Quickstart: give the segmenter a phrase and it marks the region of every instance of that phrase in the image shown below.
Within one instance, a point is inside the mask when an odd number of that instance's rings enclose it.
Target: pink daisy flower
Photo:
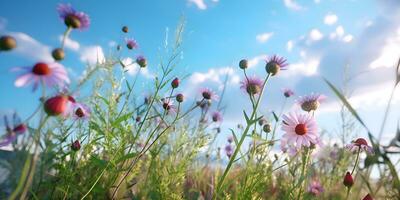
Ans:
[[[72,115],[74,119],[81,120],[86,120],[90,118],[90,114],[91,114],[90,108],[86,105],[81,103],[74,103],[72,107],[73,107],[72,109],[73,115]]]
[[[370,146],[368,144],[366,140],[362,138],[358,138],[350,144],[346,145],[346,148],[353,152],[357,152],[359,150],[363,150],[368,153],[373,154],[373,148]]]
[[[132,39],[126,39],[126,44],[127,48],[131,50],[133,49],[137,49],[138,47],[138,42],[137,44],[136,40]]]
[[[20,71],[22,72],[19,76],[15,81],[15,87],[21,87],[29,85],[31,83],[33,83],[33,90],[34,92],[42,81],[46,86],[51,87],[55,86],[62,87],[67,83],[71,82],[70,81],[67,75],[67,71],[65,69],[61,64],[57,63],[50,63],[38,62],[34,66],[13,68],[13,71]]]
[[[230,158],[233,154],[233,148],[231,144],[227,144],[225,147],[225,152],[227,157]]]
[[[321,101],[325,100],[327,98],[323,95],[319,94],[310,94],[312,95],[304,96],[300,97],[300,99],[296,101],[301,107],[304,111],[308,112],[317,110],[319,106]]]
[[[241,82],[241,89],[246,92],[250,95],[256,95],[260,93],[262,89],[264,82],[260,78],[256,77],[251,77],[249,78],[245,78],[245,80]]]
[[[216,100],[216,101],[220,98],[210,89],[208,88],[204,88],[200,90],[201,93],[203,98],[207,100]]]
[[[311,147],[314,145],[319,143],[318,131],[318,127],[316,121],[311,115],[307,114],[290,113],[282,116],[283,120],[282,130],[286,132],[283,136],[283,140],[290,146],[296,147],[297,149],[301,149],[301,147]]]
[[[89,27],[90,24],[90,20],[88,15],[83,12],[79,12],[74,9],[70,4],[59,4],[59,6],[57,8],[60,18],[64,21],[65,25],[66,25],[71,28],[83,30]]]
[[[318,196],[320,193],[324,192],[324,189],[319,181],[314,179],[314,181],[313,179],[308,187],[308,192],[314,196]]]
[[[176,109],[173,103],[174,103],[174,101],[170,99],[162,99],[162,106],[164,110],[168,113],[172,113],[176,111]]]
[[[13,123],[11,124],[10,125],[9,118],[11,118],[5,115],[3,116],[4,120],[4,124],[6,133],[5,135],[1,137],[0,143],[0,147],[6,146],[10,144],[16,140],[18,135],[24,134],[27,130],[28,129],[26,125],[23,123],[21,123],[21,121],[19,117],[18,117],[16,113],[14,113],[12,117],[12,119]]]

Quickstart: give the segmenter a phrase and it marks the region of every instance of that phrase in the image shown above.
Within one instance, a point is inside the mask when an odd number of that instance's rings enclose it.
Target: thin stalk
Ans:
[[[64,33],[63,36],[61,47],[61,49],[64,49],[65,44],[66,40],[68,37],[72,29],[71,26],[68,26],[68,27]]]

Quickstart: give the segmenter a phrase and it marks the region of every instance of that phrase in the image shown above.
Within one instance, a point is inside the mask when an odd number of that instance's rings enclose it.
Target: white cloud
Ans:
[[[234,76],[237,76],[233,67],[223,67],[221,68],[211,68],[205,73],[196,72],[191,75],[189,79],[189,81],[193,84],[200,84],[209,81],[220,84],[223,84],[224,79],[226,75],[227,75],[231,76],[231,83],[235,84],[239,83],[238,79]],[[233,80],[232,77],[233,77],[235,78]]]
[[[8,33],[11,35],[16,39],[17,43],[17,47],[11,52],[14,52],[24,57],[32,60],[36,62],[39,61],[50,62],[54,61],[51,55],[51,51],[50,47],[42,44],[30,36],[24,33],[20,32],[16,32],[14,33]]]
[[[80,58],[81,61],[86,63],[93,64],[99,63],[103,63],[105,62],[105,58],[104,53],[101,46],[97,45],[93,46],[90,46],[82,48]]]
[[[293,10],[299,10],[303,9],[303,7],[299,5],[299,4],[294,1],[296,0],[283,0],[285,6],[290,9]]]
[[[138,72],[146,78],[154,78],[154,75],[149,72],[148,69],[149,68],[141,68],[132,58],[128,57],[121,60],[121,62],[125,65],[125,69],[128,74],[132,76],[136,75]]]
[[[312,76],[317,74],[320,62],[321,61],[317,58],[306,58],[301,61],[297,63],[294,63],[290,65],[290,70],[284,73],[282,73],[283,75],[281,76],[301,76],[299,75],[308,76]]]
[[[319,0],[314,0],[314,3],[318,4],[322,1]]]
[[[335,32],[331,33],[330,35],[330,39],[341,38],[342,38],[343,34],[344,36],[345,31],[343,27],[343,26],[340,25],[336,27]]]
[[[248,60],[248,68],[253,68],[253,67],[258,65],[261,62],[259,61],[264,61],[267,57],[267,55],[265,54],[261,54],[263,55],[259,55],[252,58]]]
[[[347,34],[343,39],[343,41],[347,43],[352,41],[353,40],[353,36],[351,34]]]
[[[70,49],[74,51],[78,51],[80,47],[80,45],[77,41],[73,40],[68,37],[65,40],[65,45],[64,43],[65,48],[66,48]],[[60,35],[59,38],[59,40],[61,43],[63,39],[63,35]]]
[[[386,39],[386,43],[384,44],[379,56],[372,61],[369,66],[370,68],[389,67],[393,67],[395,63],[398,59],[400,55],[399,56],[400,48],[400,27],[397,31],[397,35],[391,38]]]
[[[263,33],[256,36],[256,40],[261,43],[265,43],[266,42],[272,37],[274,33],[272,32],[265,32],[267,33]]]
[[[323,38],[323,34],[317,29],[312,29],[309,34],[309,38],[314,41],[317,41],[322,39]]]
[[[292,51],[294,44],[295,43],[291,40],[290,39],[287,43],[287,51],[290,52]]]
[[[188,0],[189,3],[192,3],[196,5],[198,9],[204,10],[207,9],[207,5],[205,4],[204,0]]]
[[[326,15],[324,19],[324,23],[328,25],[332,25],[336,23],[338,19],[337,15],[333,14],[330,14]]]
[[[4,18],[0,17],[0,31],[4,29],[5,29],[5,28],[7,25],[7,20]]]

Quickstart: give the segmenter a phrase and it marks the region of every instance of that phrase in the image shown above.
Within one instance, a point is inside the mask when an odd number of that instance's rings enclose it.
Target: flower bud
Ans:
[[[349,188],[353,186],[354,182],[352,175],[351,176],[350,172],[346,172],[346,174],[344,178],[343,183],[346,187],[350,187]]]
[[[79,18],[73,15],[69,15],[65,17],[64,22],[66,26],[76,29],[81,27],[81,22]]]
[[[264,132],[269,133],[271,132],[272,128],[271,129],[271,124],[267,123],[265,125],[264,123],[263,130]]]
[[[176,97],[176,101],[180,103],[182,103],[184,100],[184,95],[180,93],[181,94],[177,94]]]
[[[368,194],[361,200],[373,200],[372,196],[369,194]]]
[[[139,116],[137,116],[135,120],[137,120],[135,121],[139,123],[141,121],[141,117]]]
[[[68,105],[67,105],[69,100],[67,96],[59,95],[58,96],[52,97],[46,100],[44,104],[44,108],[46,113],[51,116],[57,116],[63,113],[67,110]]]
[[[265,68],[266,68],[267,73],[271,74],[273,76],[277,74],[280,70],[280,67],[278,63],[276,62],[269,62],[267,63]]]
[[[122,30],[124,33],[128,33],[129,31],[128,27],[127,26],[123,26],[122,29]]]
[[[6,36],[1,36],[0,39],[0,51],[8,51],[15,48],[17,44],[15,38],[12,37],[12,36],[4,35]]]
[[[242,69],[247,69],[248,67],[248,61],[246,59],[242,59],[239,63],[239,67]]]
[[[173,81],[171,83],[172,88],[174,88],[174,89],[180,86],[179,85],[180,82],[178,78],[177,78],[173,79]]]
[[[53,50],[52,53],[52,57],[57,61],[63,60],[65,56],[64,50],[61,48],[57,48]]]
[[[136,61],[138,65],[142,68],[145,68],[147,66],[147,62],[146,58],[142,57],[144,56],[140,56],[138,57],[137,57]]]
[[[71,148],[73,151],[77,151],[80,150],[81,146],[80,142],[78,141],[80,140],[77,140],[71,144]]]

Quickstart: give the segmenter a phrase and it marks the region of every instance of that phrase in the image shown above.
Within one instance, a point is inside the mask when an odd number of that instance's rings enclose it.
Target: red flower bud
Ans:
[[[180,86],[179,85],[180,82],[178,78],[177,78],[173,79],[173,81],[171,83],[172,88],[174,88],[174,89]]]
[[[71,148],[73,151],[77,151],[80,150],[81,146],[79,140],[77,140],[71,144]]]
[[[352,175],[351,176],[350,172],[347,172],[344,178],[343,183],[346,187],[352,187],[354,183],[354,181]]]
[[[46,113],[51,116],[55,116],[59,115],[63,113],[67,110],[68,104],[69,101],[67,96],[62,95],[58,95],[58,96],[53,97],[46,100],[44,104],[44,108]]]

